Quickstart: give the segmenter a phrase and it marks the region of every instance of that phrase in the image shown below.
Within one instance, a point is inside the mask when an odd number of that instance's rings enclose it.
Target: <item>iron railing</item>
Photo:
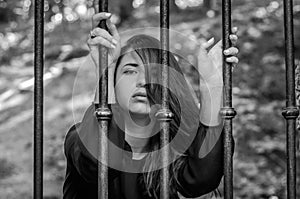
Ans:
[[[293,23],[293,0],[284,0],[284,24],[285,46],[285,53],[286,75],[286,107],[282,113],[286,120],[286,141],[287,163],[287,199],[296,199],[296,128],[295,130],[296,124],[296,119],[299,115],[299,111],[296,106],[295,97],[295,79],[294,46]]]
[[[162,172],[160,178],[160,198],[167,199],[169,198],[169,180],[170,180],[168,163],[169,165],[169,154],[170,150],[169,145],[169,126],[173,116],[172,112],[169,109],[168,98],[169,78],[169,0],[160,0],[160,27],[161,57],[161,61],[162,69],[161,67],[162,87],[163,87],[162,94],[162,109],[158,111],[156,115],[160,121],[160,125],[162,130],[160,136],[160,144],[162,148],[161,162],[162,164]]]
[[[34,11],[35,16],[34,25],[34,34],[35,38],[34,47],[34,104],[34,169],[33,173],[34,183],[34,192],[33,194],[35,199],[42,199],[43,191],[43,95],[44,97],[43,90],[43,77],[44,59],[43,57],[44,51],[44,1],[43,0],[35,0]]]
[[[232,156],[233,152],[232,127],[232,119],[236,116],[236,112],[232,106],[232,65],[225,61],[226,57],[223,54],[223,70],[224,92],[224,97],[223,106],[220,111],[221,115],[224,120],[224,133],[223,137],[224,141],[224,199],[233,199],[233,163]],[[222,37],[223,45],[223,49],[227,49],[232,45],[230,41],[229,36],[231,33],[231,0],[222,0],[222,31],[223,39]]]
[[[108,53],[107,48],[103,46],[99,46],[99,72],[100,76],[99,84],[98,89],[99,87],[99,107],[96,109],[95,114],[99,123],[99,127],[100,131],[99,130],[98,151],[98,198],[102,198],[104,199],[108,198],[108,166],[107,168],[108,162],[108,143],[107,139],[108,131],[108,123],[112,116],[112,112],[108,107],[107,99],[108,91]],[[99,0],[99,12],[108,12],[108,0]],[[107,29],[105,20],[101,20],[98,27],[105,29]]]
[[[287,146],[287,198],[292,199],[296,199],[296,129],[296,119],[298,115],[298,111],[295,100],[295,76],[294,53],[293,23],[292,0],[284,0],[284,19],[286,76],[286,108],[282,113],[286,120]],[[34,187],[33,194],[35,199],[42,199],[43,195],[43,70],[44,60],[43,56],[44,52],[44,0],[36,0],[34,5],[35,21],[34,28],[35,32],[34,55],[34,141]],[[163,167],[161,177],[161,189],[160,198],[165,199],[169,198],[169,177],[168,166],[169,150],[168,146],[169,138],[169,123],[174,115],[169,111],[167,87],[168,89],[169,41],[169,0],[161,0],[160,8],[161,8],[160,22],[161,30],[161,61],[162,67],[161,71],[163,84],[162,101],[162,109],[158,111],[157,116],[160,120],[162,131],[161,135],[162,157],[162,161]],[[108,198],[108,172],[107,168],[108,158],[108,146],[107,139],[108,123],[112,116],[112,113],[108,107],[107,102],[107,95],[108,75],[107,66],[108,62],[107,57],[107,49],[103,47],[99,47],[99,74],[102,74],[101,83],[99,80],[99,97],[100,101],[95,113],[99,122],[100,131],[99,142],[99,150],[98,179],[98,197],[102,199]],[[223,61],[224,102],[221,114],[225,121],[224,134],[224,193],[225,199],[233,199],[233,190],[232,147],[233,143],[232,136],[232,119],[237,115],[232,105],[232,65],[225,62],[225,55]],[[222,13],[223,49],[227,48],[231,46],[229,38],[231,31],[231,0],[222,0]],[[99,12],[108,12],[108,0],[99,0]],[[105,21],[101,21],[98,27],[106,28]]]

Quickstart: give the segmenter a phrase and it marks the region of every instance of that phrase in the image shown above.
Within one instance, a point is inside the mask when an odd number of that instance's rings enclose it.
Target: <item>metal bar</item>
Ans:
[[[44,51],[43,47],[44,47],[44,0],[35,0],[34,12],[35,16],[34,25],[34,34],[35,38],[34,47],[34,172],[33,176],[34,184],[34,199],[42,199],[43,195],[43,70],[44,62],[43,57]]]
[[[107,48],[103,46],[99,46],[99,78],[100,76],[99,85],[99,108],[96,109],[95,114],[99,123],[99,127],[100,131],[99,133],[98,148],[98,199],[108,199],[108,166],[107,168],[108,162],[108,143],[107,139],[108,131],[108,123],[112,116],[112,113],[107,104],[107,97],[108,89],[107,91],[108,79],[108,53]],[[108,0],[99,0],[99,12],[108,12]],[[102,28],[107,30],[106,23],[107,21],[103,20],[99,23],[98,27]]]
[[[296,105],[299,111],[300,109],[300,65],[298,65],[296,66],[295,75],[296,75],[295,82],[296,98]],[[296,121],[297,134],[298,138],[297,143],[296,143],[298,151],[300,151],[300,118],[299,115]]]
[[[224,142],[224,199],[233,199],[233,162],[232,158],[233,150],[232,152],[233,147],[232,132],[232,119],[235,117],[236,113],[232,105],[232,65],[225,62],[226,56],[223,55],[223,69],[224,91],[224,95],[223,106],[220,112],[224,120],[224,138],[223,136]],[[229,38],[229,36],[231,33],[231,0],[222,0],[222,19],[223,45],[223,49],[226,49],[232,46]]]
[[[286,107],[282,113],[286,120],[286,131],[287,143],[286,147],[287,153],[287,198],[292,199],[296,199],[296,141],[296,119],[299,113],[299,112],[296,106],[295,97],[295,77],[294,54],[294,47],[293,24],[293,4],[292,0],[284,0],[284,24],[285,46],[285,52],[286,74]]]
[[[169,0],[160,0],[160,36],[161,48],[160,53],[161,51],[161,63],[162,67],[161,72],[163,91],[162,89],[162,109],[158,111],[157,116],[159,119],[162,130],[160,136],[160,143],[162,147],[161,161],[162,165],[162,172],[160,176],[161,183],[160,186],[160,199],[169,199],[169,179],[170,181],[168,162],[169,164],[169,155],[170,151],[168,143],[169,143],[169,130],[170,122],[173,116],[169,108],[168,98],[169,78],[169,19]]]

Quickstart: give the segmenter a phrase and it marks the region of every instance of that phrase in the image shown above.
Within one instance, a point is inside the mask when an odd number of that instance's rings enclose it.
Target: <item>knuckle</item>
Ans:
[[[103,34],[103,29],[98,27],[94,29],[97,34]]]
[[[98,16],[98,12],[96,15],[95,13],[92,17],[92,20],[95,21],[96,21],[96,20]]]
[[[103,44],[104,40],[102,37],[98,37],[97,40],[98,42],[102,42]]]
[[[228,59],[227,57],[228,62],[233,62],[234,60],[234,58],[233,57],[229,57]]]
[[[99,32],[100,30],[101,32],[101,28],[97,27],[96,28],[95,27],[93,31]]]

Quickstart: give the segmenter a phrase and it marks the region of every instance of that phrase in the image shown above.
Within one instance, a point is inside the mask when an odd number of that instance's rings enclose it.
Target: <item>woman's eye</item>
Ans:
[[[127,74],[133,74],[137,72],[134,70],[126,70],[122,73]]]

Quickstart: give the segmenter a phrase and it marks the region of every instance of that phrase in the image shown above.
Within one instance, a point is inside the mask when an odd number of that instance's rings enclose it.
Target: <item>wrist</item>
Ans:
[[[205,90],[206,87],[206,89],[211,88],[216,88],[214,87],[218,88],[223,87],[223,81],[222,74],[217,72],[216,73],[208,78],[204,78],[200,77],[200,90],[203,89]]]
[[[223,85],[217,85],[213,86],[207,86],[201,89],[200,90],[200,101],[201,105],[200,110],[200,121],[204,124],[208,126],[215,126],[219,124],[221,120],[219,113],[223,103],[222,101],[223,99]]]

